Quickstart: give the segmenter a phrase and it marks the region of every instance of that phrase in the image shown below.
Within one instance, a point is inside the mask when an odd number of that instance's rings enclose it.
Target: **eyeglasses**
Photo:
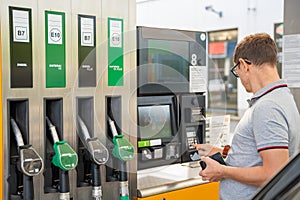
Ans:
[[[231,73],[237,78],[239,78],[239,76],[236,70],[236,66],[237,68],[240,64],[240,62],[239,62],[231,68]]]
[[[239,62],[231,68],[231,73],[237,78],[239,78],[239,76],[236,70],[236,69],[240,64],[240,62]],[[244,59],[245,62],[249,65],[253,64],[249,61]]]

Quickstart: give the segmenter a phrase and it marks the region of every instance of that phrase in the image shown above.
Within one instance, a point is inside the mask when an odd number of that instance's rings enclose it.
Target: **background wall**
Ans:
[[[300,15],[299,9],[300,5],[300,1],[296,0],[285,0],[284,5],[284,25],[285,23],[284,30],[284,34],[285,36],[289,35],[293,35],[300,34],[300,23],[298,19],[299,19]],[[298,88],[294,88],[291,90],[293,94],[296,101],[297,107],[298,105],[298,111],[300,107],[300,89]],[[294,67],[296,68],[297,67],[299,69],[299,65]]]
[[[240,40],[247,35],[256,32],[264,32],[269,33],[272,37],[274,34],[274,24],[277,23],[283,22],[283,8],[284,0],[266,0],[262,1],[256,0],[228,0],[224,1],[214,0],[162,0],[137,0],[137,26],[144,26],[192,30],[211,31],[236,28],[238,29],[238,40]],[[239,115],[241,115],[248,106],[246,99],[252,95],[246,92],[240,82],[238,84],[238,103]],[[222,12],[222,16],[216,13],[205,8],[211,6],[217,12]]]

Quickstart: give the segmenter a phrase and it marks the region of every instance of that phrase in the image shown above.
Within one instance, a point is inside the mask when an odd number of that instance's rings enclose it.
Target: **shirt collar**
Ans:
[[[272,83],[262,88],[255,93],[252,97],[252,98],[247,100],[247,101],[249,105],[250,108],[259,98],[272,91],[275,89],[282,87],[287,87],[287,82],[284,80],[279,80],[277,81]]]

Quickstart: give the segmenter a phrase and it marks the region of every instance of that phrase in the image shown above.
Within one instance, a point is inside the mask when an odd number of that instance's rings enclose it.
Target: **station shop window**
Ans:
[[[237,80],[230,72],[230,70],[233,65],[233,54],[235,47],[237,43],[238,31],[237,29],[231,29],[227,30],[215,31],[208,32],[208,97],[208,114],[214,115],[227,114],[233,115],[237,115],[238,111],[237,102]]]
[[[278,48],[278,56],[277,69],[280,76],[281,78],[282,76],[282,50],[283,38],[283,34],[284,24],[282,23],[275,23],[274,26],[274,39]]]

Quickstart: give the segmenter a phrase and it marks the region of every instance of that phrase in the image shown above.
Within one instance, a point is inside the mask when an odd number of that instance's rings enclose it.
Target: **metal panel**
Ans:
[[[2,28],[1,27],[1,11],[0,14],[0,70],[1,68],[0,73],[0,123],[2,123],[2,114],[3,116],[2,109],[2,101],[3,103],[2,94],[2,41],[1,32]],[[3,199],[3,186],[4,180],[2,179],[3,177],[3,154],[2,152],[0,155],[0,189],[0,194],[1,194],[0,198]],[[1,127],[0,132],[0,141],[3,141],[3,129]],[[3,153],[4,152],[3,149],[3,142],[2,142],[0,146],[0,147]]]
[[[76,120],[76,99],[79,97],[92,97],[94,106],[94,123],[93,123],[94,136],[98,137],[101,141],[105,141],[105,96],[122,96],[121,114],[122,131],[125,135],[136,148],[136,84],[135,25],[135,0],[117,1],[104,0],[100,1],[96,0],[87,0],[84,4],[79,0],[75,0],[61,1],[57,0],[49,1],[45,0],[37,1],[26,0],[22,1],[14,0],[1,0],[1,16],[0,20],[1,48],[2,52],[0,77],[3,88],[2,110],[8,111],[7,99],[28,99],[29,143],[33,145],[42,158],[46,159],[45,150],[45,136],[44,132],[48,128],[45,123],[45,99],[49,100],[62,99],[62,129],[64,140],[67,140],[73,149],[77,150]],[[9,49],[9,6],[31,9],[32,23],[32,86],[28,88],[10,88],[10,77],[5,75],[10,73],[10,61],[11,55]],[[45,20],[45,11],[53,11],[65,13],[65,51],[66,83],[65,87],[57,88],[46,88],[46,66],[45,35],[46,27]],[[95,55],[96,59],[96,72],[95,85],[90,84],[86,87],[79,87],[78,80],[78,33],[78,15],[84,15],[95,16],[96,26],[96,51]],[[116,87],[107,87],[107,17],[119,18],[124,19],[124,86]],[[76,170],[69,171],[70,195],[74,200],[78,199],[87,199],[91,198],[90,194],[91,188],[87,187],[84,193],[82,188],[77,187],[77,174]],[[42,199],[47,200],[58,199],[59,193],[44,193],[44,186],[45,174],[41,174],[33,178],[34,184],[34,192],[35,199]],[[104,199],[118,199],[118,189],[111,190],[111,188],[119,188],[119,182],[106,182],[105,177],[105,167],[101,165],[101,179],[103,187],[103,195]],[[3,146],[3,162],[0,166],[4,173],[3,180],[0,185],[3,190],[3,199],[8,199],[8,185],[7,181],[8,175],[8,144],[5,142]],[[133,173],[129,175],[130,189],[131,196],[136,196],[136,158],[128,163],[129,168]],[[2,120],[3,142],[8,140],[8,120],[6,112]],[[0,120],[2,115],[0,109]]]
[[[124,59],[123,63],[124,67],[124,82],[123,86],[108,86],[108,69],[107,62],[103,63],[106,64],[98,71],[101,75],[101,82],[103,89],[104,96],[121,96],[122,98],[121,106],[122,110],[121,114],[122,126],[122,132],[134,146],[135,150],[137,150],[136,135],[137,137],[137,121],[136,117],[137,115],[136,92],[137,88],[136,83],[136,22],[135,24],[136,16],[136,2],[131,0],[120,1],[116,0],[102,0],[102,5],[101,9],[102,23],[100,43],[103,50],[101,54],[101,60],[107,60],[108,39],[108,24],[107,22],[108,18],[112,18],[123,19],[124,43],[123,55]],[[137,166],[137,155],[132,160],[128,162],[128,170],[131,174],[128,174],[129,188],[131,197],[135,197],[137,192],[136,178]],[[97,118],[100,119],[102,127],[105,127],[105,117],[103,112],[101,109],[96,111]],[[97,93],[97,96],[102,95]]]
[[[37,85],[33,82],[36,81],[37,69],[36,55],[34,52],[36,51],[34,38],[36,29],[35,28],[37,23],[33,20],[32,22],[32,32],[31,32],[33,40],[32,41],[32,62],[34,69],[32,72],[32,77],[33,81],[31,87],[24,89],[18,88],[10,89],[10,76],[2,76],[3,92],[2,110],[8,111],[7,103],[7,99],[28,99],[29,115],[28,123],[32,122],[37,121],[36,113],[39,113],[38,103],[38,99],[39,95],[35,89]],[[33,19],[36,17],[35,10],[36,12],[36,2],[25,0],[21,4],[17,1],[8,1],[2,2],[1,11],[1,23],[3,28],[2,31],[2,38],[4,42],[2,43],[3,57],[2,63],[3,67],[2,69],[4,74],[10,74],[10,60],[9,43],[10,39],[9,34],[9,6],[26,8],[31,10]],[[39,124],[29,124],[29,143],[32,144],[39,154],[42,155],[41,148],[39,141]],[[9,198],[8,197],[8,186],[7,182],[8,174],[8,168],[7,164],[9,163],[8,152],[8,144],[5,142],[4,145],[4,163],[6,163],[4,166],[4,190],[3,194],[5,199]],[[8,141],[8,124],[8,120],[5,116],[2,120],[3,134],[3,141],[7,141]],[[39,184],[39,174],[38,177],[34,177],[33,181],[35,186]],[[39,198],[39,190],[35,190],[34,198]],[[7,112],[3,115],[7,116]]]
[[[38,1],[38,16],[42,16],[37,18],[39,29],[42,33],[37,36],[40,52],[39,64],[40,68],[39,74],[40,80],[40,85],[39,87],[41,98],[39,118],[40,128],[40,132],[43,133],[48,128],[45,122],[45,110],[43,110],[45,101],[43,99],[61,99],[62,115],[62,122],[61,135],[64,137],[60,139],[66,140],[69,145],[76,151],[76,132],[74,128],[73,111],[72,102],[73,102],[72,89],[74,82],[74,77],[76,73],[76,67],[74,67],[72,57],[72,50],[73,46],[72,41],[72,16],[71,1],[65,1],[61,2],[57,0],[52,1]],[[64,40],[65,46],[65,73],[65,84],[58,84],[53,88],[47,88],[46,77],[46,46],[46,23],[45,19],[46,11],[52,11],[64,14],[65,16],[65,36]],[[74,169],[68,172],[69,180],[70,197],[76,199],[76,170]],[[41,180],[40,189],[41,199],[53,199],[58,198],[59,194],[57,193],[46,193],[44,190],[44,179],[49,178],[42,175]],[[46,139],[44,133],[40,139],[43,145]],[[49,78],[55,78],[54,76]],[[44,155],[45,159],[46,155]]]
[[[299,34],[300,34],[300,21],[298,20],[300,17],[299,6],[300,8],[300,1],[296,0],[285,0],[284,3],[284,35]],[[293,94],[299,111],[300,113],[300,89],[298,88],[293,88],[295,89],[291,89],[292,94]]]

